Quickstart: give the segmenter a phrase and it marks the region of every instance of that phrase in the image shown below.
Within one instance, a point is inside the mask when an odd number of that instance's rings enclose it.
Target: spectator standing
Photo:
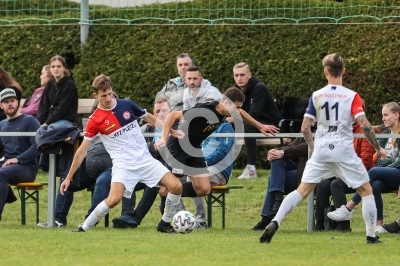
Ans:
[[[233,73],[236,86],[242,90],[245,95],[245,100],[242,107],[249,115],[262,124],[278,126],[279,122],[282,118],[277,106],[271,94],[266,85],[251,74],[248,64],[243,62],[236,64],[233,68]],[[256,167],[256,138],[244,138],[246,152],[247,164],[242,174],[237,178],[242,179],[246,179],[257,178]],[[244,129],[245,133],[258,133],[259,131],[249,124],[245,124]]]

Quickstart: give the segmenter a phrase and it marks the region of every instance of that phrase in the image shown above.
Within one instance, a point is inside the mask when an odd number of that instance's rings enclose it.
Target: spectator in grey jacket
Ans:
[[[177,68],[179,76],[173,79],[170,79],[162,89],[162,90],[157,93],[156,98],[163,97],[168,99],[168,103],[172,110],[173,111],[181,111],[183,107],[183,92],[186,87],[185,81],[185,77],[187,68],[195,65],[193,58],[187,53],[183,53],[177,56]]]

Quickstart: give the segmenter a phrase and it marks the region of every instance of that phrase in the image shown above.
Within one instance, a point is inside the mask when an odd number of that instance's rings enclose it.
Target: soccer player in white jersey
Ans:
[[[163,124],[160,120],[128,99],[117,99],[113,98],[112,82],[108,76],[100,75],[94,81],[92,85],[94,89],[93,96],[98,100],[99,104],[97,108],[89,118],[84,134],[84,139],[74,157],[71,167],[67,176],[60,187],[61,195],[66,191],[75,172],[82,162],[86,155],[90,142],[94,136],[99,135],[113,162],[111,186],[108,197],[96,207],[94,211],[89,215],[83,224],[76,232],[85,232],[92,227],[114,207],[120,202],[123,196],[130,197],[137,183],[141,182],[152,188],[158,184],[167,188],[169,192],[167,196],[165,209],[162,219],[158,225],[156,230],[167,233],[174,232],[170,223],[179,203],[182,187],[180,181],[164,166],[157,160],[152,157],[148,150],[147,145],[136,119],[140,118],[153,125],[162,128]],[[170,134],[175,134],[173,129]]]
[[[363,199],[362,213],[366,226],[367,244],[374,244],[383,243],[375,237],[376,215],[376,207],[368,175],[360,159],[356,154],[353,146],[352,117],[360,124],[364,134],[377,151],[385,158],[387,152],[379,146],[374,132],[365,115],[362,105],[362,100],[358,93],[342,86],[342,77],[345,72],[343,60],[337,53],[326,55],[323,60],[324,72],[328,85],[312,94],[303,121],[301,129],[310,151],[311,157],[307,162],[303,175],[301,183],[297,189],[285,197],[278,212],[272,221],[265,229],[260,239],[261,243],[270,242],[273,236],[278,229],[284,217],[290,213],[299,202],[310,194],[321,180],[334,176],[340,176],[347,185],[356,189]],[[315,117],[317,121],[317,129],[314,142],[310,127]]]

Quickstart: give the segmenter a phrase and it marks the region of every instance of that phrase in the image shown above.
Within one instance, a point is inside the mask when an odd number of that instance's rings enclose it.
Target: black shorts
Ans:
[[[194,176],[204,174],[208,174],[207,165],[203,154],[200,148],[195,150],[192,150],[190,155],[183,151],[182,150],[178,151],[172,151],[167,158],[167,164],[171,172],[177,176],[183,175]]]

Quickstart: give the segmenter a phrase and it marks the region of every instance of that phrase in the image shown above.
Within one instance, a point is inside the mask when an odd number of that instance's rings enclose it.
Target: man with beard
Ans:
[[[37,158],[39,154],[34,136],[22,136],[18,137],[12,136],[0,136],[0,153],[2,153],[4,157],[0,162],[2,165],[0,169],[0,220],[8,194],[13,192],[9,188],[9,184],[14,184],[22,182],[32,182],[35,180],[38,169],[38,163]],[[35,132],[40,126],[38,120],[32,116],[19,113],[19,101],[17,100],[17,96],[14,90],[10,88],[7,88],[0,92],[0,105],[7,117],[7,119],[2,120],[0,123],[0,132]]]

